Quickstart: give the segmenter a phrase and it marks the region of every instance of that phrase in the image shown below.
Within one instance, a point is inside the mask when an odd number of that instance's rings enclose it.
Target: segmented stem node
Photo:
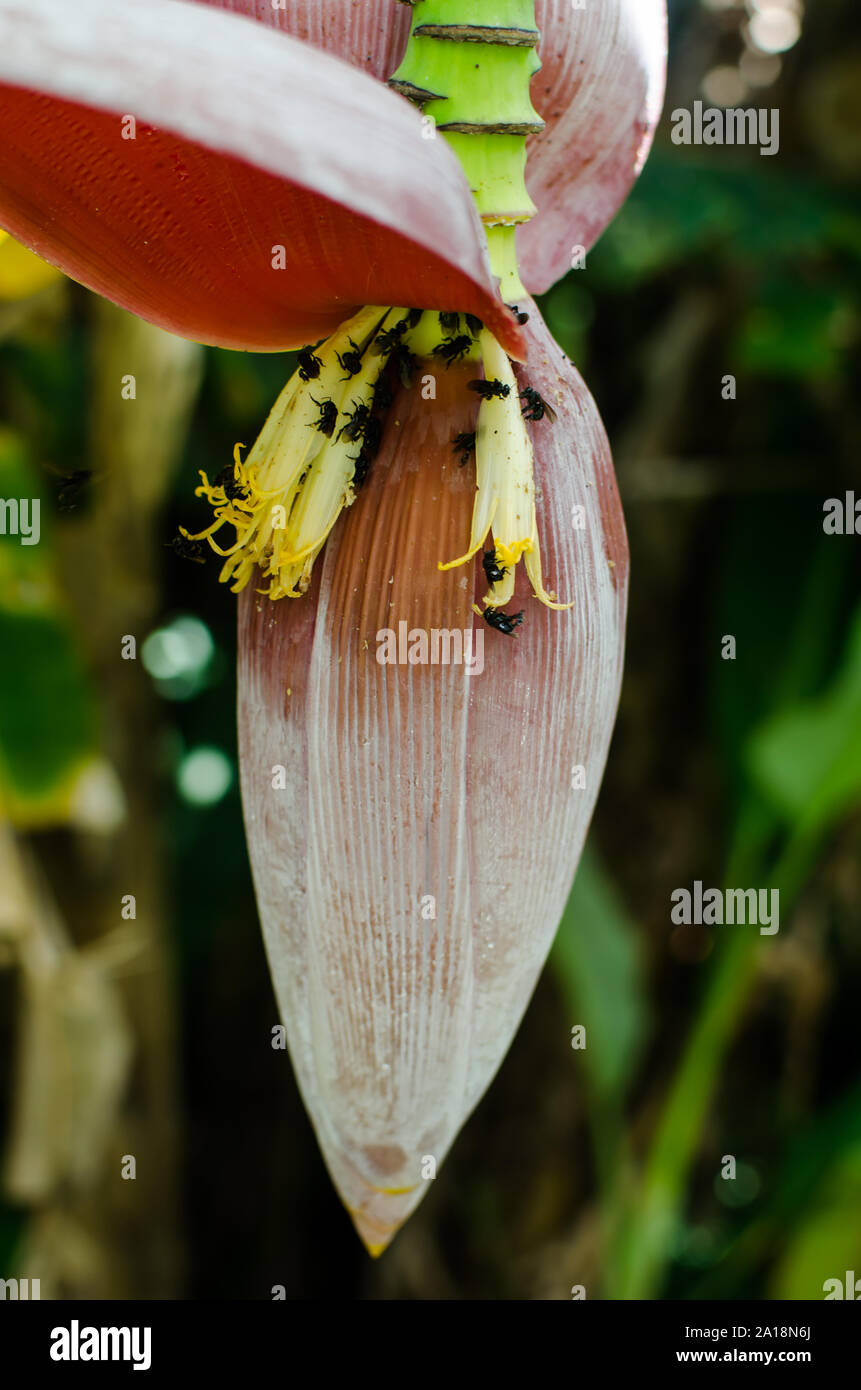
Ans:
[[[437,131],[448,141],[462,164],[487,233],[492,266],[507,304],[526,296],[517,268],[514,240],[517,227],[536,212],[525,186],[526,138],[542,130],[544,124],[530,102],[529,81],[540,65],[535,51],[540,36],[535,24],[535,0],[485,0],[480,9],[481,23],[474,23],[476,6],[468,0],[418,0],[414,5],[410,36],[405,56],[389,84],[433,119]]]

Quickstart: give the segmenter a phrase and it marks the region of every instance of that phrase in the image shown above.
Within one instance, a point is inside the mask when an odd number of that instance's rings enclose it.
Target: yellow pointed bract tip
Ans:
[[[402,1220],[397,1220],[390,1224],[377,1218],[364,1208],[353,1208],[345,1204],[357,1234],[371,1257],[376,1259],[386,1250],[402,1225]]]

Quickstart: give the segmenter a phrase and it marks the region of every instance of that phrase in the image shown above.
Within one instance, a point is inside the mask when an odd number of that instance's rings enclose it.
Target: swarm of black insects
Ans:
[[[361,446],[355,461],[353,484],[355,490],[361,487],[378,452],[382,438],[383,428],[383,421],[378,417],[369,415],[361,430]]]
[[[381,445],[385,415],[393,403],[397,384],[408,390],[413,386],[418,360],[403,341],[406,331],[417,326],[424,311],[411,309],[393,325],[378,332],[365,349],[373,356],[384,356],[386,360],[369,403],[353,401],[342,413],[343,421],[335,437],[339,413],[335,401],[311,398],[319,413],[311,426],[329,437],[357,443],[360,449],[354,459],[353,488],[357,491],[364,482]],[[432,352],[449,366],[466,356],[484,325],[475,315],[439,312],[440,329],[446,335]],[[342,380],[349,380],[361,372],[363,352],[352,339],[348,339],[348,350],[336,356],[345,374]],[[309,346],[299,353],[299,377],[305,381],[318,380],[322,363]],[[453,446],[462,466],[475,449],[475,434],[462,433],[455,438]],[[491,383],[480,381],[469,384],[482,395],[509,395],[510,388],[501,382]]]
[[[360,444],[359,452],[355,457],[354,475],[352,480],[354,491],[358,491],[365,481],[381,445],[386,414],[394,401],[397,380],[405,387],[411,386],[416,363],[415,359],[401,341],[402,334],[408,325],[409,316],[394,327],[399,330],[392,339],[387,361],[375,385],[370,405],[352,403],[354,410],[347,412],[347,422],[342,428],[338,436]]]

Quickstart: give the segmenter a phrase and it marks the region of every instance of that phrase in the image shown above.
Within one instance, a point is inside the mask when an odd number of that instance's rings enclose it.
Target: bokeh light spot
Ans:
[[[177,786],[181,797],[189,804],[199,806],[213,805],[222,799],[232,784],[234,773],[231,761],[222,750],[211,746],[201,746],[188,752],[181,761],[177,770]]]
[[[171,699],[187,699],[198,693],[205,684],[209,666],[216,649],[209,628],[197,617],[190,615],[179,615],[168,624],[148,634],[141,648],[142,663],[155,682],[160,693]]]
[[[724,107],[732,107],[742,102],[747,94],[747,85],[737,67],[726,65],[713,68],[704,78],[702,84],[702,91],[707,100],[714,105]]]
[[[793,10],[777,4],[770,0],[768,6],[760,9],[751,17],[748,27],[748,34],[751,41],[760,51],[770,55],[787,51],[798,41],[801,31],[801,20],[799,14]]]

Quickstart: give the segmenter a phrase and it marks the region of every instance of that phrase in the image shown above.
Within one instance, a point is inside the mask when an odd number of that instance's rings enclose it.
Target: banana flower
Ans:
[[[221,578],[239,594],[239,745],[246,830],[266,948],[295,1071],[333,1181],[369,1251],[378,1254],[422,1198],[449,1147],[496,1072],[529,1001],[569,891],[602,776],[621,680],[628,557],[607,438],[592,399],[531,301],[581,259],[621,203],[646,156],[661,104],[665,50],[664,0],[305,0],[0,0],[0,227],[81,283],[176,334],[234,349],[303,352],[256,443],[200,482],[212,519],[187,539],[222,556]]]

